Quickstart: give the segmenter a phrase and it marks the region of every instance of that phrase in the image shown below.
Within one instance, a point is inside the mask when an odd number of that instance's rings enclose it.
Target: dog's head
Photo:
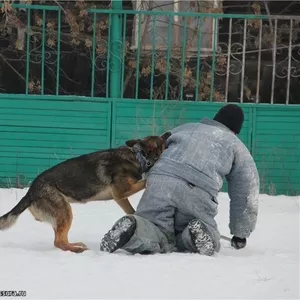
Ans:
[[[171,136],[171,132],[167,132],[160,136],[148,136],[143,139],[130,140],[126,141],[126,145],[131,148],[133,148],[136,152],[141,154],[145,159],[145,161],[147,169],[149,169],[153,166],[160,156],[165,149],[166,147],[166,143],[167,139]]]

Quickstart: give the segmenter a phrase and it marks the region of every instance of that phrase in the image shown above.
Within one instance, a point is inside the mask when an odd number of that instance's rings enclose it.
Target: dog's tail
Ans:
[[[18,218],[20,214],[24,211],[30,206],[32,202],[30,196],[26,195],[25,195],[13,209],[4,215],[0,217],[0,230],[4,230],[9,228],[14,225]]]

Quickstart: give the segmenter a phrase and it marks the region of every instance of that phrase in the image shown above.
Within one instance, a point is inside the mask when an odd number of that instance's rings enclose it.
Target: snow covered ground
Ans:
[[[195,254],[187,254],[131,255],[122,251],[113,254],[99,253],[99,242],[103,235],[123,213],[113,201],[73,205],[74,219],[70,234],[70,242],[82,241],[91,249],[81,254],[60,251],[53,246],[53,231],[49,225],[35,221],[27,210],[22,214],[14,227],[9,230],[0,232],[0,290],[27,290],[27,298],[78,299],[104,298],[141,299],[225,299],[299,299],[299,225],[300,197],[271,196],[261,195],[259,216],[256,230],[248,241],[247,248],[238,251],[230,247],[229,242],[222,240],[222,251],[214,257],[205,257]],[[6,213],[25,194],[26,190],[8,189],[0,189],[0,215]],[[217,220],[222,234],[228,236],[228,206],[229,202],[227,194],[223,193],[219,196],[219,214]],[[136,207],[141,193],[131,198],[132,202]]]

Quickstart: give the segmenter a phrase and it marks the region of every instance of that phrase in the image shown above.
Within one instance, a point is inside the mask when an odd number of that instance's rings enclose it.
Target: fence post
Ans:
[[[110,52],[111,57],[110,62],[108,66],[109,70],[110,70],[109,83],[110,90],[109,95],[110,98],[121,98],[121,61],[123,61],[122,54],[122,42],[121,17],[119,13],[112,13],[111,20],[111,24],[109,24],[110,28],[111,35],[109,49],[110,47],[111,53]],[[112,0],[112,10],[122,10],[122,0]]]

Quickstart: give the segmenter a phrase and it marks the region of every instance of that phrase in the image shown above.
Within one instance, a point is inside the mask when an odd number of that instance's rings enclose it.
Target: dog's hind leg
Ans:
[[[42,222],[37,215],[34,210],[34,208],[29,207],[29,210],[32,215],[36,221]]]
[[[37,221],[46,222],[51,224],[54,230],[55,236],[54,245],[59,248],[65,251],[70,251],[80,253],[88,249],[83,243],[69,243],[68,238],[68,233],[70,229],[72,222],[73,218],[71,206],[59,192],[55,190],[50,190],[52,192],[44,193],[42,198],[30,207],[30,211]]]
[[[72,212],[72,210],[70,204],[64,201],[64,208],[60,207],[58,212],[57,210],[56,220],[54,228],[55,236],[54,245],[59,248],[65,251],[69,251],[77,253],[80,253],[88,249],[86,245],[80,242],[76,243],[69,243],[68,239],[68,235],[72,222],[73,217]]]

